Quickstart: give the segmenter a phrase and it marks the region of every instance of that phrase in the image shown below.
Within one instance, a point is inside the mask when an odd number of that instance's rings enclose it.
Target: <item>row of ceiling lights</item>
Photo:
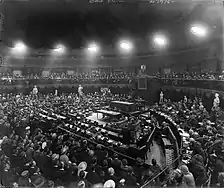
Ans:
[[[166,49],[169,43],[169,40],[167,36],[163,34],[159,33],[154,35],[152,39],[153,43],[153,46],[158,49]],[[124,39],[119,41],[117,46],[121,54],[128,54],[132,53],[135,47],[134,48],[134,43],[129,39]],[[193,35],[198,37],[199,38],[204,38],[208,36],[208,28],[203,25],[195,24],[191,26],[190,31]],[[89,55],[99,55],[101,51],[101,48],[99,44],[95,42],[92,42],[85,48],[85,52]],[[23,55],[27,53],[28,48],[22,41],[15,43],[15,45],[12,49],[11,52],[13,52],[13,54],[20,55],[18,54]],[[55,46],[55,48],[51,51],[53,56],[54,55],[61,55],[66,53],[66,48],[63,44],[59,44]]]

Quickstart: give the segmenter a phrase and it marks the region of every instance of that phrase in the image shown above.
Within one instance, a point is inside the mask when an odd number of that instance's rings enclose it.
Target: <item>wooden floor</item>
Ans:
[[[151,164],[152,159],[156,159],[158,165],[162,167],[165,161],[165,157],[160,146],[154,141],[153,140],[153,144],[150,148],[151,151],[147,153],[147,158],[145,162],[145,163],[150,164]]]

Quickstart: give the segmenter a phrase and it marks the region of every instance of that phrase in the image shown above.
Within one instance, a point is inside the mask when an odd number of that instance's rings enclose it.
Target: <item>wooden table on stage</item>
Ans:
[[[117,117],[121,115],[121,113],[113,111],[103,110],[98,110],[96,111],[97,115],[97,120],[98,118],[98,114],[100,113],[110,117]]]
[[[111,108],[117,108],[117,109],[122,111],[125,112],[132,112],[136,110],[135,104],[130,102],[118,101],[112,101],[110,105]]]

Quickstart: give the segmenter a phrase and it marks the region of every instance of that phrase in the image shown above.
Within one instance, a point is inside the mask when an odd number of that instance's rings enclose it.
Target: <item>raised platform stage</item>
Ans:
[[[136,111],[136,107],[135,103],[120,101],[111,101],[110,106],[110,108],[115,109],[116,109],[123,112],[127,112],[127,113]]]
[[[97,116],[97,120],[98,118],[98,114],[100,113],[107,116],[111,118],[117,118],[122,115],[121,114],[121,113],[113,111],[105,110],[96,110]]]

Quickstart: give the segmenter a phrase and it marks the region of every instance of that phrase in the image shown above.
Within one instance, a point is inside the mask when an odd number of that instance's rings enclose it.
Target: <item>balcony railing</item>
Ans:
[[[203,89],[215,90],[220,91],[224,91],[224,80],[215,80],[197,79],[192,80],[186,79],[182,79],[168,78],[164,79],[160,78],[162,79],[158,79],[161,85],[166,86],[181,87],[185,87]]]

